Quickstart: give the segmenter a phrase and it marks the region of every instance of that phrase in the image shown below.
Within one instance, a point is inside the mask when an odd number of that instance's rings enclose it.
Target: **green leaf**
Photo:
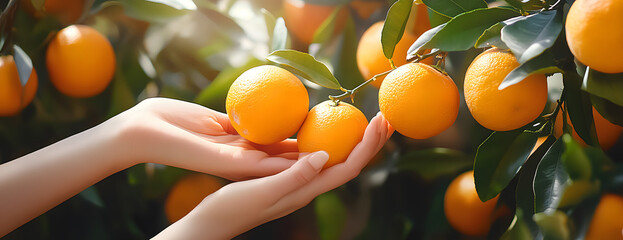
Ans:
[[[442,15],[428,8],[427,10],[431,26],[431,28],[433,28],[440,25],[445,23],[452,19],[452,18]]]
[[[141,20],[152,22],[165,23],[172,18],[181,16],[193,11],[186,8],[184,4],[174,7],[164,3],[151,1],[139,0],[125,0],[120,2],[124,8],[126,15]]]
[[[530,227],[527,223],[523,215],[526,215],[519,209],[517,209],[513,220],[507,231],[501,236],[500,240],[530,240],[534,239],[532,235]]]
[[[598,194],[600,190],[600,186],[599,181],[581,180],[576,181],[570,181],[568,185],[565,189],[560,201],[558,208],[574,208],[583,201],[588,198],[594,196]]]
[[[336,50],[332,55],[331,63],[334,68],[334,75],[345,88],[351,89],[359,85],[365,81],[357,65],[356,55],[358,44],[358,38],[354,22],[351,17],[348,17],[344,28],[341,40],[338,44]]]
[[[558,72],[559,73],[563,73],[563,70],[556,66],[556,61],[553,54],[547,50],[540,55],[523,63],[519,66],[511,71],[505,78],[498,88],[500,90],[518,83],[522,81],[529,76],[533,74],[549,74]]]
[[[275,24],[272,39],[271,50],[274,51],[284,49],[286,49],[289,45],[288,31],[286,27],[284,19],[280,17],[276,20]]]
[[[569,223],[569,217],[563,212],[556,210],[552,212],[542,213],[538,213],[533,216],[534,220],[542,231],[544,235],[544,239],[551,239],[566,240],[571,239],[570,234]]]
[[[544,156],[556,140],[556,138],[550,135],[530,156],[522,167],[519,173],[519,177],[517,186],[516,191],[516,201],[517,207],[522,209],[524,213],[530,216],[535,212],[533,187],[534,183],[534,178],[538,166]]]
[[[432,180],[440,176],[451,174],[467,169],[471,166],[472,162],[471,158],[464,153],[456,150],[445,148],[433,148],[431,149],[411,151],[402,156],[396,164],[396,168],[400,171],[411,171],[416,173],[426,180]]]
[[[574,71],[570,70],[563,73],[563,82],[566,93],[565,99],[569,117],[573,125],[575,132],[588,144],[592,146],[599,146],[595,128],[592,107],[590,100],[590,95],[586,92],[580,89],[582,80],[578,74]]]
[[[340,198],[334,190],[320,195],[314,200],[314,209],[315,209],[320,239],[325,240],[335,240],[339,239],[347,218],[347,212],[345,207]]]
[[[293,50],[278,50],[269,54],[266,59],[277,64],[293,73],[319,85],[328,88],[335,89],[339,89],[342,87],[327,67],[327,66],[317,60],[312,56],[306,53]]]
[[[277,20],[275,16],[266,9],[265,8],[261,8],[260,11],[264,17],[265,25],[266,23],[267,36],[269,37],[269,41],[267,42],[272,42],[273,40],[274,30],[276,23]]]
[[[609,121],[620,126],[623,126],[623,107],[615,104],[603,98],[595,96],[596,95],[591,95],[590,99],[593,106],[597,111],[602,116]]]
[[[316,30],[314,33],[313,39],[312,43],[323,43],[329,40],[333,34],[335,29],[336,21],[338,14],[342,9],[343,6],[337,6],[332,12],[321,24]]]
[[[165,5],[169,6],[178,10],[195,10],[198,8],[197,7],[192,0],[144,0],[148,2],[149,2],[165,4]]]
[[[512,51],[516,57],[519,63],[524,63],[533,58],[539,55],[548,48],[552,47],[561,31],[563,19],[561,11],[544,11],[524,17],[519,20],[504,27],[501,32],[501,38]]]
[[[501,33],[500,35],[501,29],[507,25],[503,23],[505,22],[500,22],[493,25],[484,31],[483,33],[478,39],[474,45],[475,48],[483,48],[490,47],[494,46],[501,49],[508,49],[508,48],[505,43],[501,40]]]
[[[590,180],[592,172],[591,163],[581,146],[569,135],[565,134],[562,138],[565,145],[565,150],[562,155],[562,160],[567,171],[572,180]]]
[[[478,9],[463,13],[458,15],[446,23],[429,30],[421,35],[410,48],[408,52],[408,56],[415,56],[415,54],[420,53],[427,49],[438,48],[443,51],[463,51],[473,47],[476,42],[483,32],[495,24],[506,19],[520,15],[516,11],[506,8],[488,8],[486,9]]]
[[[441,14],[448,17],[453,17],[464,12],[465,12],[480,8],[487,8],[487,3],[482,0],[463,0],[459,1],[451,0],[423,0],[423,3],[432,10]]]
[[[105,206],[95,186],[91,186],[79,193],[79,197],[80,196],[95,206],[99,207],[101,208]]]
[[[537,167],[533,186],[535,206],[535,212],[548,212],[556,209],[569,179],[568,175],[561,160],[561,157],[564,150],[564,146],[562,138],[559,138],[549,149],[540,162]]]
[[[532,11],[539,10],[544,8],[548,5],[541,0],[503,0],[506,2],[510,5],[516,8],[521,9],[525,11]]]
[[[381,41],[383,49],[384,54],[387,59],[391,59],[394,52],[395,46],[400,40],[405,30],[410,13],[411,10],[412,0],[398,0],[391,6],[386,17],[381,34]]]
[[[250,69],[264,64],[264,62],[254,58],[251,58],[247,63],[242,66],[238,67],[233,67],[227,68],[220,72],[212,82],[205,88],[200,92],[194,100],[194,102],[207,107],[220,111],[225,111],[225,102],[228,91],[231,85],[241,74]]]
[[[620,106],[623,106],[623,85],[623,73],[613,74],[608,74],[602,73],[588,67],[586,69],[586,73],[583,78],[582,89],[592,94],[610,101]]]
[[[518,130],[503,132],[493,132],[478,148],[474,162],[474,174],[476,190],[481,201],[486,201],[493,198],[500,193],[517,173],[530,154],[536,142],[538,135],[530,132],[523,132],[523,128]]]
[[[17,45],[14,45],[14,59],[18,72],[20,82],[22,86],[25,86],[27,83],[33,70],[33,65],[32,61],[28,55]]]

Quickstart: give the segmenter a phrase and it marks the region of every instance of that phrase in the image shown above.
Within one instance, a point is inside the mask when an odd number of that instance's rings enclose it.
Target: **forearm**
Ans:
[[[47,147],[12,161],[0,165],[0,236],[2,236],[59,204],[106,177],[131,165],[134,163],[125,160],[115,148],[119,133],[105,129],[100,125],[65,139]]]

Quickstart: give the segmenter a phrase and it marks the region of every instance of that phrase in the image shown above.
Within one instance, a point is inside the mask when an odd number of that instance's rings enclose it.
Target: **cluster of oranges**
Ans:
[[[405,136],[417,139],[424,139],[437,135],[452,125],[457,117],[459,106],[459,92],[453,80],[446,74],[433,67],[431,59],[425,59],[419,63],[406,63],[406,53],[411,44],[430,27],[425,5],[418,5],[416,13],[408,20],[414,22],[412,29],[407,29],[395,48],[395,54],[391,59],[397,68],[387,75],[376,78],[371,84],[379,88],[379,108],[394,129]],[[508,131],[524,127],[542,114],[548,100],[548,89],[546,76],[542,74],[533,74],[513,85],[499,90],[500,84],[511,71],[520,65],[511,51],[495,48],[491,48],[478,55],[468,67],[463,84],[464,99],[471,114],[480,125],[495,131]],[[596,70],[607,73],[623,73],[622,61],[613,61],[602,54],[601,46],[608,45],[615,54],[623,54],[623,31],[613,32],[603,26],[614,26],[623,27],[623,18],[615,18],[616,13],[623,12],[623,2],[610,0],[600,4],[585,0],[579,0],[573,4],[566,21],[566,33],[570,49],[579,61]],[[485,202],[479,199],[475,189],[473,170],[459,175],[448,187],[445,198],[445,212],[450,224],[461,233],[468,235],[485,235],[498,211],[496,211],[497,197]],[[367,29],[361,37],[357,51],[357,66],[366,80],[393,68],[383,53],[380,38],[384,22],[377,22]],[[334,9],[329,6],[313,6],[324,8],[324,15],[316,15],[312,22],[319,23],[304,30],[309,36],[304,36],[297,20],[289,6],[298,0],[286,0],[284,17],[287,25],[292,27],[295,39],[301,39],[307,44],[311,43],[314,31]],[[611,123],[593,109],[598,139],[603,149],[611,148],[623,132],[621,127]],[[595,217],[608,214],[601,206],[608,205],[619,208],[623,207],[623,198],[611,194],[604,196]],[[562,135],[562,120],[558,117],[555,130],[557,136]],[[330,109],[331,102],[316,106]],[[298,12],[303,8],[309,5],[300,1]],[[599,230],[590,230],[588,236],[598,234]],[[583,142],[574,131],[573,137],[578,141]],[[314,127],[319,128],[325,122],[319,121]],[[617,222],[611,225],[619,227],[623,224]],[[299,140],[307,134],[299,134]],[[604,34],[612,37],[603,39]],[[324,149],[320,147],[312,150]]]
[[[69,25],[58,32],[48,44],[46,54],[46,65],[49,75],[49,79],[60,92],[68,96],[82,98],[95,96],[106,89],[113,77],[116,63],[114,51],[111,44],[106,37],[90,26],[82,25]],[[34,67],[26,84],[22,86],[13,56],[8,55],[0,57],[0,116],[12,116],[17,114],[34,99],[38,86],[38,77]],[[69,3],[64,1],[45,1],[42,11],[37,12],[32,9],[31,1],[25,1],[25,9],[37,17],[50,16],[58,18],[61,23],[69,23],[77,21],[83,12],[84,1],[76,0]]]

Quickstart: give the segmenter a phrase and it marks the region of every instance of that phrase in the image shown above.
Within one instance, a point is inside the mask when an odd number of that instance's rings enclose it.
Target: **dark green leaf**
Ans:
[[[90,186],[78,194],[82,197],[89,202],[98,207],[104,207],[104,204],[95,186]]]
[[[445,23],[449,21],[451,18],[440,14],[428,8],[428,14],[431,26],[431,28],[433,28],[440,25]]]
[[[603,98],[595,96],[596,95],[591,95],[591,102],[599,114],[609,121],[620,126],[623,126],[623,107],[615,104]]]
[[[535,133],[523,132],[523,128],[513,131],[492,133],[478,148],[474,162],[474,174],[476,189],[479,197],[483,202],[493,198],[502,191],[519,170],[528,157],[535,144],[538,137]]]
[[[406,25],[410,14],[412,4],[413,4],[412,0],[398,0],[391,6],[386,17],[381,34],[381,41],[383,49],[384,54],[387,59],[391,59],[394,52],[395,46],[400,40],[405,30]]]
[[[508,49],[508,48],[505,43],[501,40],[501,33],[500,35],[501,29],[505,26],[504,22],[499,22],[490,27],[484,31],[482,35],[479,37],[474,46],[476,48],[483,48],[490,47],[494,46],[501,49]]]
[[[562,24],[563,20],[561,11],[544,11],[524,17],[521,19],[504,27],[501,32],[501,38],[512,51],[515,55],[519,63],[524,63],[533,58],[539,55],[548,48],[552,47],[562,29]]]
[[[472,162],[469,156],[462,152],[456,150],[445,148],[434,148],[430,149],[412,151],[405,154],[396,164],[396,168],[401,171],[412,171],[417,173],[423,178],[427,180],[431,180],[437,177],[458,172],[465,169],[468,169]]]
[[[227,68],[220,72],[212,82],[204,89],[198,94],[194,101],[199,104],[216,110],[223,111],[225,110],[225,102],[228,90],[231,85],[241,74],[250,69],[264,64],[264,62],[256,59],[252,58],[244,65],[240,67],[233,67]]]
[[[443,51],[463,51],[473,47],[476,42],[483,32],[493,25],[508,18],[514,17],[520,15],[516,11],[506,8],[488,8],[486,9],[478,9],[458,15],[443,25],[440,25],[422,34],[409,49],[408,53],[409,57],[422,52],[426,49],[438,48]]]
[[[533,216],[534,220],[542,231],[544,235],[544,239],[552,239],[567,240],[571,239],[570,236],[570,231],[568,223],[569,219],[567,215],[563,212],[556,210],[552,212],[542,213],[537,213]]]
[[[463,0],[459,1],[451,0],[423,0],[424,4],[432,10],[441,14],[448,17],[453,17],[461,13],[470,11],[475,9],[482,8],[487,8],[487,3],[483,0]]]
[[[527,77],[532,74],[542,74],[561,73],[564,71],[556,66],[556,61],[553,54],[549,51],[545,51],[540,55],[534,58],[527,61],[511,71],[505,78],[498,88],[500,90],[518,83],[522,81]]]
[[[328,88],[335,89],[339,89],[342,87],[327,67],[327,66],[317,60],[312,56],[306,53],[300,52],[293,50],[277,50],[268,55],[265,59],[278,64],[291,72],[319,85]]]
[[[546,140],[533,152],[522,167],[519,173],[519,177],[517,186],[516,191],[516,199],[517,207],[522,209],[524,213],[531,217],[534,212],[535,214],[534,205],[534,194],[533,190],[534,178],[538,166],[540,162],[543,157],[553,144],[556,140],[556,138],[552,136],[548,136]]]
[[[314,200],[314,204],[320,237],[323,240],[334,240],[339,239],[344,225],[345,225],[347,217],[347,212],[345,207],[340,198],[334,190],[320,195]]]
[[[582,82],[582,80],[576,71],[566,71],[563,75],[563,81],[566,94],[565,98],[566,106],[570,120],[576,133],[588,144],[592,146],[599,146],[599,143],[597,139],[593,115],[592,106],[590,100],[590,95],[580,89]]]
[[[596,71],[587,67],[584,77],[582,85],[582,89],[592,94],[610,101],[620,106],[623,106],[623,73],[613,74],[607,74]]]
[[[533,186],[535,206],[535,212],[546,212],[556,209],[569,179],[568,175],[561,160],[561,157],[564,150],[564,146],[562,138],[559,138],[549,149],[540,162],[537,167]]]
[[[28,81],[33,70],[33,66],[32,62],[30,58],[19,46],[15,45],[14,46],[14,60],[17,67],[20,82],[22,86],[25,86]]]
[[[539,10],[544,8],[548,5],[541,0],[505,0],[508,4],[519,9],[521,9],[525,11],[530,11]]]
[[[273,33],[272,38],[271,50],[274,51],[278,50],[285,49],[287,48],[289,44],[288,31],[285,24],[284,19],[281,17],[276,20]]]
[[[567,134],[562,137],[565,146],[565,150],[562,155],[562,160],[567,171],[572,180],[589,180],[592,174],[591,163],[581,146],[569,135]]]

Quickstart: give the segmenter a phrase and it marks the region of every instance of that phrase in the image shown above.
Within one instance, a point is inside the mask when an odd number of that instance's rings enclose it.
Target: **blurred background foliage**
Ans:
[[[283,2],[279,0],[132,0],[115,1],[95,0],[66,0],[61,3],[64,10],[76,12],[60,14],[42,14],[44,0],[20,0],[14,19],[10,24],[13,30],[12,42],[19,45],[31,59],[39,77],[39,86],[34,101],[14,117],[0,117],[0,163],[7,162],[98,124],[147,98],[159,96],[190,101],[224,112],[225,98],[230,84],[244,71],[255,66],[269,63],[265,58],[273,49],[290,48],[309,53],[328,66],[343,86],[350,89],[365,81],[357,67],[355,55],[359,38],[370,25],[384,19],[393,0],[305,0],[313,4],[341,5],[346,11],[344,27],[336,32],[333,21],[329,21],[316,32],[312,44],[308,45],[295,37],[284,35]],[[443,200],[445,189],[454,177],[471,168],[478,146],[492,133],[473,120],[462,99],[459,115],[455,124],[438,136],[423,140],[413,140],[396,133],[359,177],[339,188],[320,196],[307,206],[290,215],[263,225],[241,235],[235,239],[473,239],[461,235],[450,227],[443,213]],[[191,172],[185,170],[152,164],[142,164],[114,174],[9,234],[2,239],[145,239],[153,236],[170,224],[165,213],[165,202],[175,183]],[[63,95],[49,81],[44,58],[46,46],[57,31],[70,24],[82,24],[92,26],[107,37],[112,44],[116,55],[116,72],[110,86],[102,93],[92,98],[74,98]],[[451,52],[446,59],[446,70],[461,90],[463,76],[469,64],[480,51],[473,48],[467,51]],[[377,88],[367,87],[356,95],[354,103],[370,120],[378,111]],[[620,140],[605,154],[616,162],[609,185],[611,189],[623,189],[622,144]],[[311,106],[341,92],[324,88],[302,79],[308,88]],[[551,112],[562,88],[562,80],[550,76],[550,103],[545,112]],[[508,218],[495,223],[492,232],[504,233],[510,223]],[[429,10],[432,27],[450,19]],[[216,179],[221,184],[227,184],[225,179]],[[0,4],[4,10],[9,1]]]

